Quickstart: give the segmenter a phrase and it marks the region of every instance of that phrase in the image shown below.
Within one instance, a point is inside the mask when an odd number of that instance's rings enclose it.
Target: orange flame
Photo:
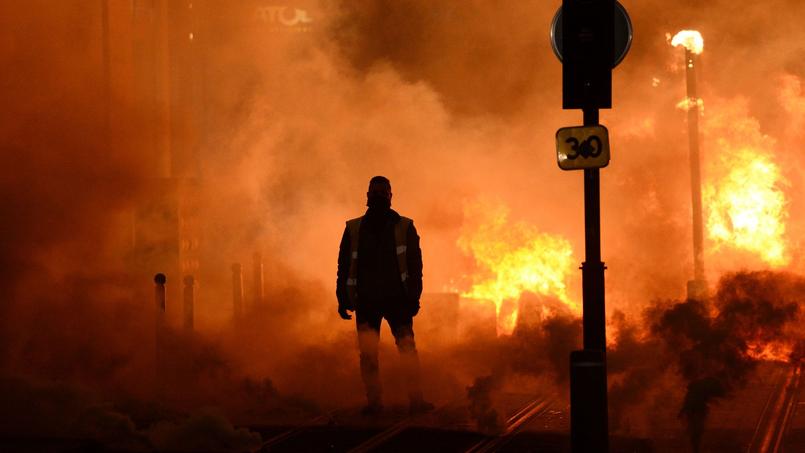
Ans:
[[[568,297],[566,281],[573,269],[573,254],[571,244],[563,237],[539,232],[534,226],[523,222],[509,223],[508,218],[509,211],[506,206],[481,202],[465,205],[465,223],[457,244],[463,252],[472,256],[481,271],[472,277],[473,284],[470,290],[463,293],[462,297],[478,301],[495,303],[498,335],[511,334],[517,322],[518,310],[516,304],[523,292],[531,292],[536,294],[554,297],[574,311],[579,312],[579,306]]]
[[[708,142],[707,149],[714,158],[708,162],[702,195],[705,212],[706,234],[710,242],[710,252],[728,252],[723,257],[729,257],[731,251],[752,254],[758,258],[758,263],[773,267],[783,267],[791,261],[788,239],[786,235],[786,222],[788,218],[788,199],[783,189],[788,185],[775,154],[775,140],[761,132],[759,122],[750,115],[746,99],[737,98],[732,100],[714,100],[705,120],[704,132]],[[728,265],[732,266],[735,261],[731,256]]]
[[[721,161],[730,169],[727,175],[704,188],[704,197],[709,210],[707,221],[708,237],[719,247],[725,245],[755,253],[765,262],[774,267],[786,265],[790,259],[787,255],[785,238],[786,198],[780,187],[784,182],[779,169],[770,156],[756,150],[742,148]]]
[[[679,110],[687,111],[694,107],[699,109],[700,114],[702,114],[704,110],[704,103],[702,99],[686,98],[679,102],[676,106]]]
[[[747,351],[748,355],[755,360],[789,362],[794,348],[792,344],[786,343],[749,343]]]
[[[691,30],[682,30],[673,37],[670,44],[675,47],[682,45],[684,47],[694,54],[700,54],[703,52],[704,44],[703,38],[699,31]]]

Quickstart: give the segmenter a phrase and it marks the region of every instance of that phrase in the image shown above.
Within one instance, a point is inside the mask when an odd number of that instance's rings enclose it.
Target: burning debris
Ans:
[[[562,237],[541,233],[533,226],[523,222],[513,223],[508,221],[509,211],[505,205],[495,205],[484,201],[467,205],[464,217],[475,220],[472,226],[465,226],[457,245],[467,254],[471,255],[482,270],[474,277],[471,289],[462,294],[463,298],[495,303],[498,335],[510,335],[517,324],[520,296],[526,292],[554,297],[578,314],[579,306],[568,296],[567,281],[573,268],[573,252],[569,242]]]

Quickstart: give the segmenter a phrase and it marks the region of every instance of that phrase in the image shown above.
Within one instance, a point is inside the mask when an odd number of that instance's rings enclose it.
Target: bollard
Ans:
[[[263,304],[264,291],[263,266],[262,256],[260,252],[255,252],[253,258],[253,303],[252,309],[255,309]]]
[[[244,298],[243,291],[242,267],[240,263],[236,263],[231,266],[232,274],[233,302],[233,317],[236,321],[240,319],[242,314],[243,298]]]
[[[155,288],[156,323],[156,326],[158,330],[164,327],[166,307],[166,275],[159,273],[154,276]]]
[[[155,350],[154,348],[156,386],[157,392],[161,392],[162,378],[163,355],[162,346],[162,341],[163,331],[165,327],[166,299],[166,275],[159,273],[154,276],[155,288]]]
[[[188,275],[184,277],[184,289],[183,293],[184,311],[184,329],[191,332],[194,328],[194,279],[192,275]]]

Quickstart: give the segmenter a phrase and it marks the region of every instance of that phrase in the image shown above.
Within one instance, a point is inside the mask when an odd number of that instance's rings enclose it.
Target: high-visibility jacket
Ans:
[[[346,282],[349,299],[354,305],[357,299],[358,269],[358,251],[359,245],[360,227],[363,217],[347,220],[347,227],[350,237],[350,264],[348,277]],[[412,221],[410,218],[400,216],[399,220],[395,225],[394,231],[397,261],[401,281],[404,289],[408,274],[407,251],[407,233]]]
[[[422,290],[422,268],[421,251],[419,245],[419,237],[410,218],[402,217],[391,209],[390,216],[393,222],[394,250],[399,276],[400,287],[405,300],[409,303],[417,304]],[[359,250],[362,248],[360,244],[361,228],[364,216],[347,221],[340,247],[338,265],[338,275],[336,287],[336,294],[340,305],[356,308],[357,304],[359,283],[359,273],[364,271],[360,263]],[[389,293],[389,297],[395,297],[393,293]]]

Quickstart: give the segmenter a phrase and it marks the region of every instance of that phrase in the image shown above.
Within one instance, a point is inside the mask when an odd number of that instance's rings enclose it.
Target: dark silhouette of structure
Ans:
[[[353,319],[348,311],[355,311],[360,353],[360,366],[368,403],[363,413],[367,415],[377,414],[382,410],[381,387],[379,377],[378,348],[381,322],[385,318],[389,324],[404,366],[412,414],[429,410],[434,407],[424,400],[420,384],[418,356],[414,339],[413,318],[419,311],[422,288],[422,261],[418,235],[411,219],[401,216],[391,208],[391,186],[388,178],[377,176],[371,179],[367,195],[367,210],[364,216],[348,221],[340,244],[337,280],[338,313],[345,320]]]

